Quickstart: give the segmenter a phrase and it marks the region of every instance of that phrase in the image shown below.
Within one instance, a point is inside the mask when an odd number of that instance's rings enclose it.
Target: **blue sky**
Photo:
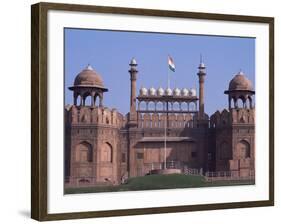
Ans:
[[[67,87],[72,86],[76,75],[87,66],[88,62],[102,77],[105,85],[109,90],[104,96],[104,105],[111,108],[117,108],[121,113],[125,114],[129,112],[130,94],[130,77],[128,72],[130,59],[134,56],[138,63],[138,69],[137,90],[143,86],[149,88],[167,87],[167,75],[168,69],[167,58],[168,54],[173,57],[176,67],[176,72],[171,73],[171,87],[188,88],[196,88],[198,93],[198,78],[197,73],[200,60],[200,54],[203,54],[203,61],[206,66],[207,75],[205,81],[205,111],[210,115],[216,111],[227,107],[227,97],[223,92],[228,88],[228,84],[235,74],[241,69],[252,82],[254,86],[255,78],[255,38],[249,38],[193,35],[129,32],[77,29],[65,28],[65,104],[73,104],[73,96],[71,91]]]

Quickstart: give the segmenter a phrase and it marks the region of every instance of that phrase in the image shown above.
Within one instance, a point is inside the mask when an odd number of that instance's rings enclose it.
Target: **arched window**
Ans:
[[[244,107],[243,98],[241,97],[239,97],[237,101],[238,108],[243,108]]]
[[[155,103],[153,101],[149,101],[148,104],[148,110],[155,110]]]
[[[230,105],[231,108],[235,108],[235,99],[233,98],[231,98]]]
[[[91,96],[89,94],[85,94],[84,98],[85,104],[84,102],[85,106],[90,106],[91,104]]]
[[[83,102],[82,97],[80,94],[78,94],[76,99],[77,101],[76,100],[76,105],[80,106],[81,104],[82,106],[82,100]]]
[[[189,110],[192,111],[196,111],[196,102],[193,102],[189,103]]]
[[[161,102],[157,102],[156,105],[156,110],[160,111],[163,110],[164,110],[163,105],[163,103]]]
[[[183,111],[187,111],[188,109],[188,104],[186,102],[182,102],[181,104],[181,108]]]
[[[243,140],[241,140],[241,141],[237,143],[236,147],[236,151],[237,149],[239,159],[251,158],[250,157],[250,145],[247,141]]]
[[[108,143],[104,143],[101,148],[101,161],[104,162],[111,162],[113,161],[112,157],[113,159],[113,153],[112,146]]]
[[[174,102],[173,106],[173,110],[179,111],[180,110],[180,106],[179,102]]]
[[[173,103],[172,102],[168,102],[168,110],[172,110],[173,107]],[[167,103],[165,106],[165,111],[167,108]]]
[[[101,97],[97,92],[94,96],[94,104],[95,106],[99,106],[100,105]]]
[[[87,142],[83,142],[79,144],[75,147],[75,161],[78,162],[92,162],[93,158],[92,146],[88,143]]]
[[[139,101],[139,108],[137,109],[142,110],[146,110],[147,109],[146,106],[146,102],[144,101]]]

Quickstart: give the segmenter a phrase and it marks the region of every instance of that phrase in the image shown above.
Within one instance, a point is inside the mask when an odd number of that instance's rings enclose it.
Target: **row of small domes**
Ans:
[[[183,96],[187,97],[188,96],[192,96],[192,97],[196,96],[196,90],[193,88],[189,90],[186,88],[181,89],[181,90],[178,88],[176,88],[173,90],[170,88],[165,89],[165,90],[162,88],[161,87],[156,90],[156,89],[152,87],[148,89],[147,89],[144,87],[143,86],[140,90],[140,96],[161,96],[165,95],[170,96],[174,95],[175,96]]]

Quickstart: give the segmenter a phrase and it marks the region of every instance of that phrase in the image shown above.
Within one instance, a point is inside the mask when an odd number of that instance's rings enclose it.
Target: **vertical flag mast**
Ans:
[[[170,70],[168,66],[167,73],[167,88],[170,88],[170,71],[169,73]]]
[[[167,132],[166,134],[167,130],[166,132],[167,127],[165,126],[167,126],[168,112],[166,115],[166,119],[164,125],[164,169],[166,169],[166,138]],[[168,102],[166,102],[167,104],[167,108],[168,106]]]
[[[166,162],[167,157],[166,153],[167,143],[167,131],[168,115],[168,108],[169,110],[168,103],[168,99],[166,102],[166,120],[164,126],[164,169],[167,169],[167,160]],[[175,65],[173,59],[168,54],[168,75],[167,73],[168,77],[168,88],[170,88],[170,75],[169,70],[173,71],[174,73],[175,71]]]

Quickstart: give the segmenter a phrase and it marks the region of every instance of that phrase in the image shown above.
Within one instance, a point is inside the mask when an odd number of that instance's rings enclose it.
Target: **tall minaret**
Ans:
[[[200,55],[200,63],[198,68],[199,70],[197,74],[199,78],[199,119],[202,120],[204,119],[204,113],[205,115],[204,108],[204,84],[206,73],[206,68],[202,60],[202,55]]]
[[[130,65],[130,71],[129,69],[131,85],[130,103],[130,124],[133,125],[135,124],[135,126],[137,121],[136,106],[136,88],[137,72],[138,74],[137,67],[137,63],[135,59],[136,58],[132,58],[132,59],[129,65]]]

